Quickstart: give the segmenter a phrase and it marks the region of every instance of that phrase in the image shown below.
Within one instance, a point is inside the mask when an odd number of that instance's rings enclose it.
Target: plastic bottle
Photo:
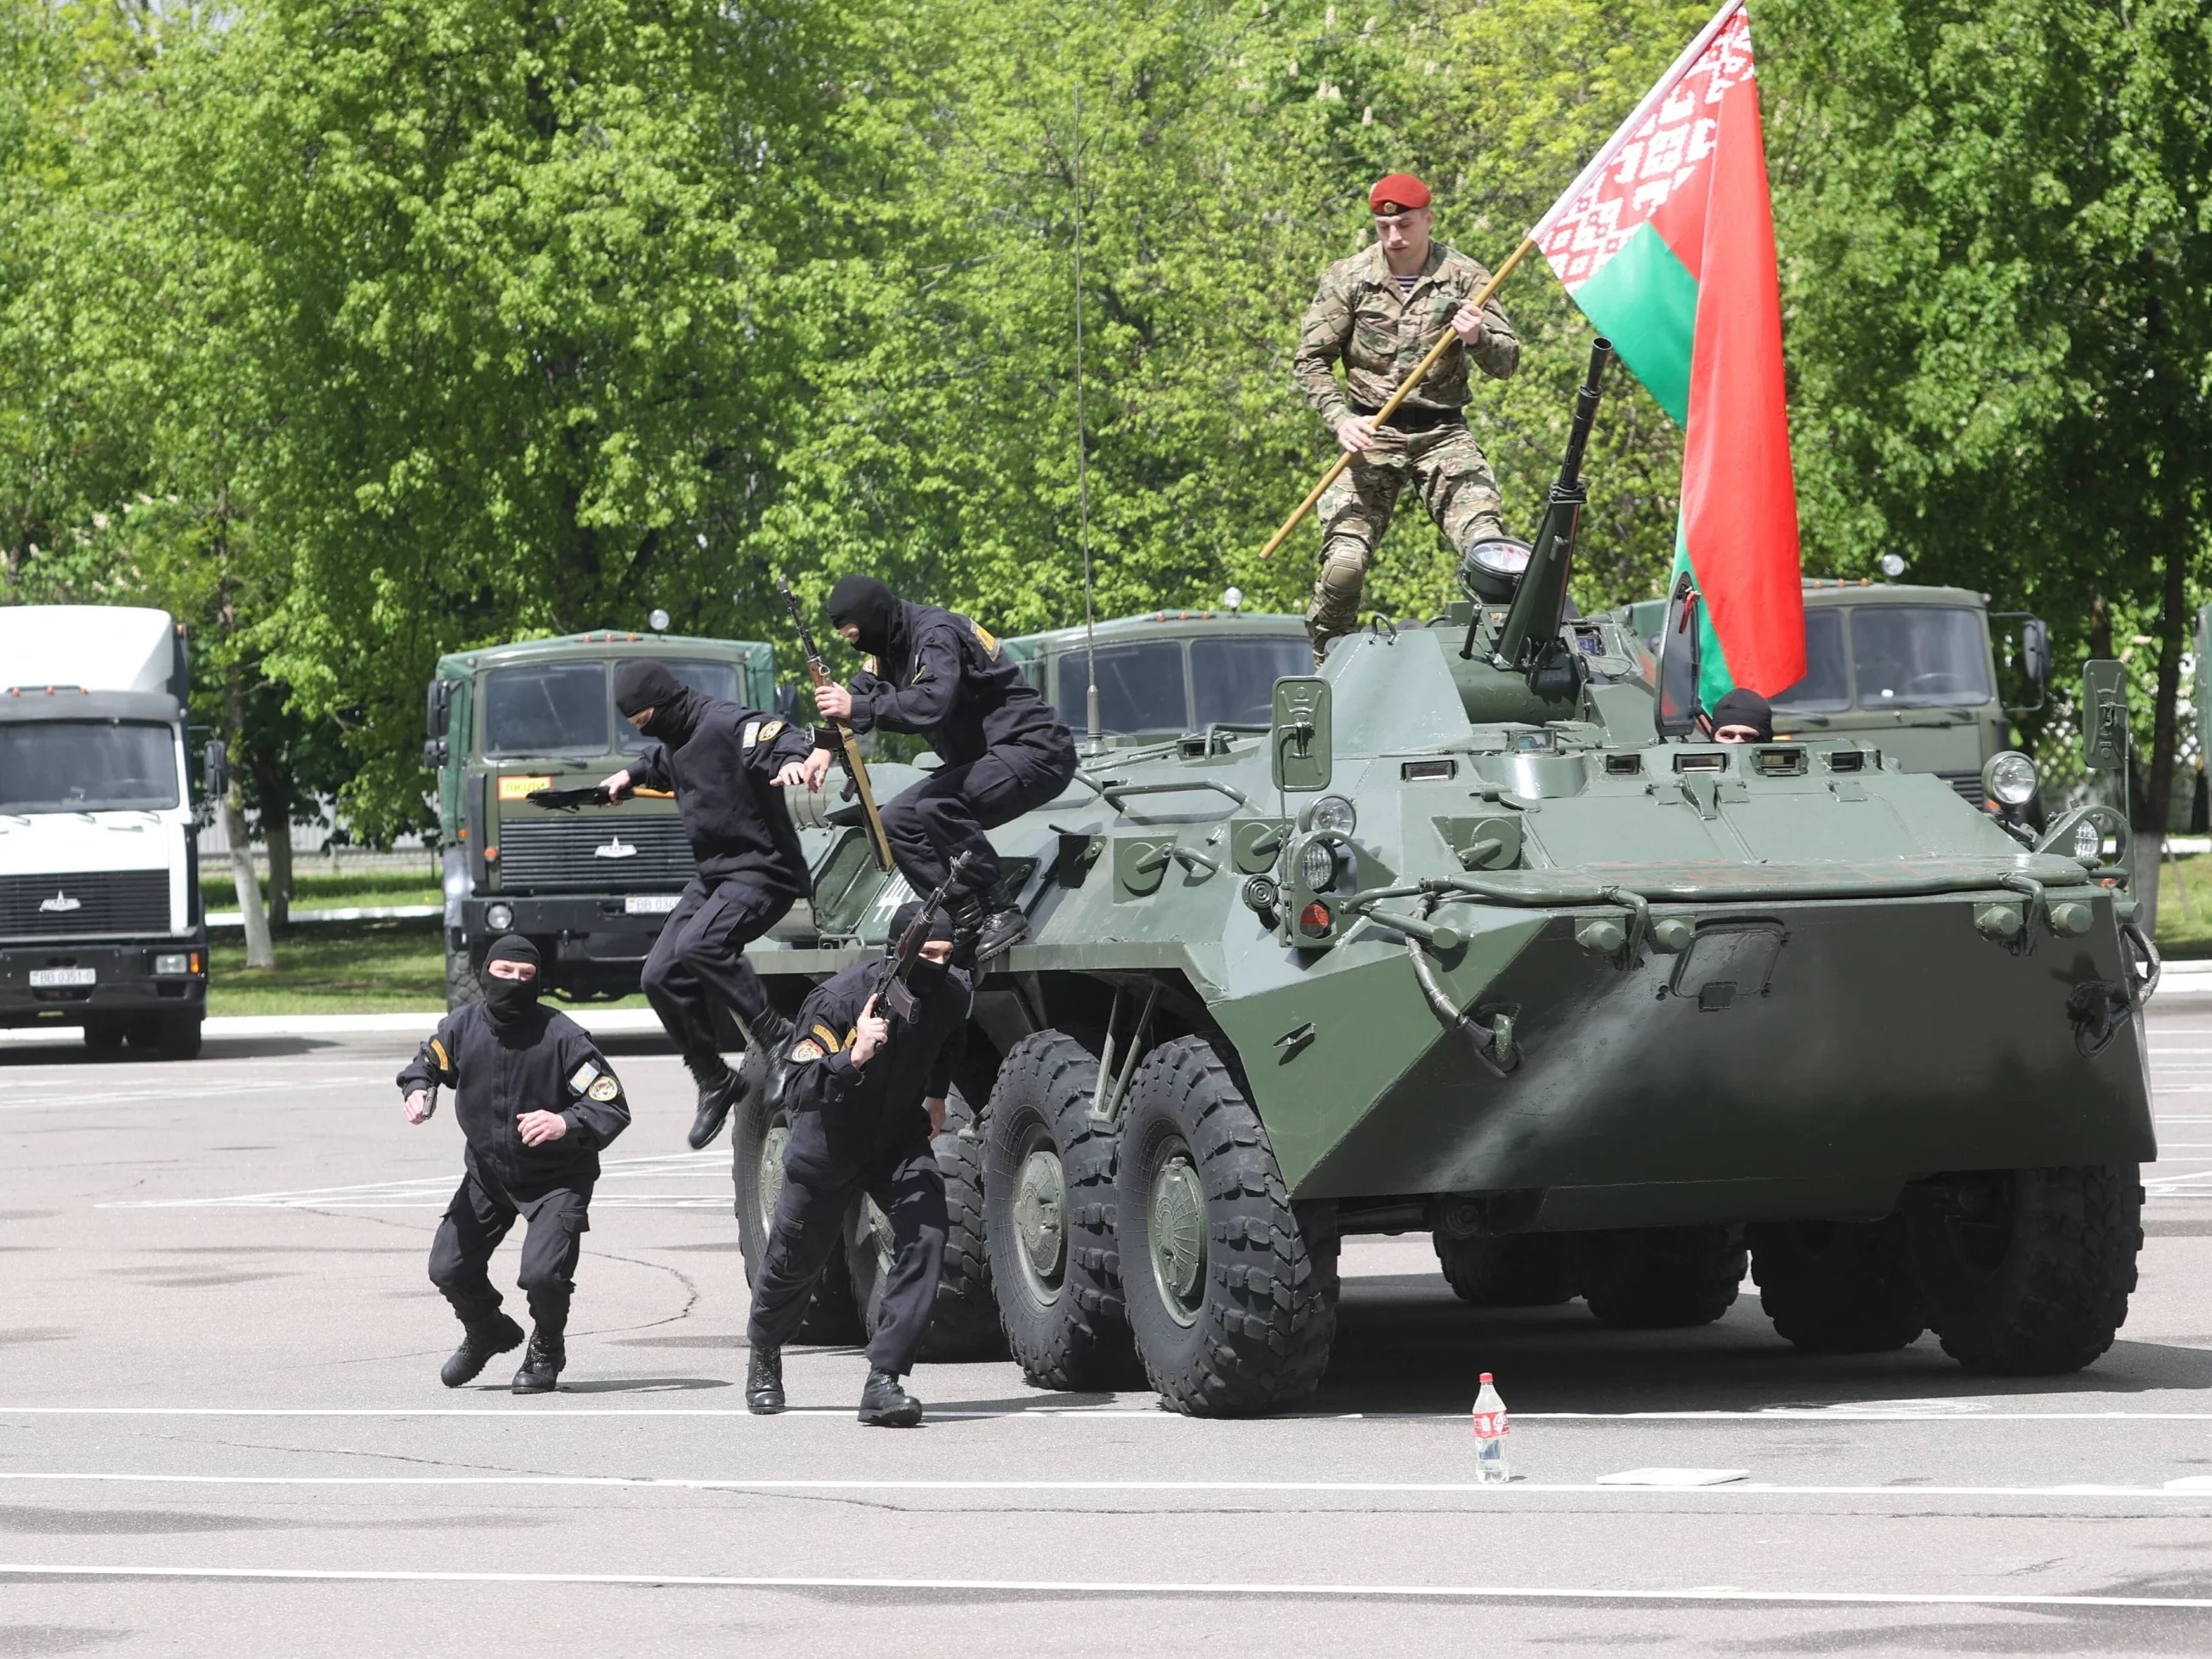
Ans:
[[[1511,1480],[1504,1452],[1504,1437],[1508,1431],[1508,1412],[1494,1385],[1492,1373],[1480,1373],[1480,1389],[1473,1409],[1473,1425],[1478,1444],[1478,1479],[1484,1483],[1504,1484]]]

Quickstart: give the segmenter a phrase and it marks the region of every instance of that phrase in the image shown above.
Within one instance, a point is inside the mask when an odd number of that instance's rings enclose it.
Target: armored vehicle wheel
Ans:
[[[945,1182],[949,1224],[943,1262],[932,1316],[921,1348],[921,1358],[935,1362],[997,1358],[1006,1352],[985,1249],[983,1205],[983,1141],[963,1135],[975,1114],[957,1085],[948,1092],[945,1130],[934,1139],[933,1152]],[[890,1221],[871,1200],[863,1199],[848,1218],[845,1258],[864,1329],[872,1339],[878,1322],[883,1291],[896,1255]]]
[[[465,947],[458,951],[448,948],[446,956],[446,1001],[449,1012],[483,1000],[483,988],[480,971]]]
[[[1910,1345],[1926,1327],[1923,1304],[1910,1266],[1904,1218],[1896,1215],[1871,1224],[1810,1221],[1760,1224],[1747,1229],[1754,1278],[1760,1288],[1762,1310],[1784,1339],[1808,1352],[1835,1353],[1889,1351]]]
[[[2055,1374],[2080,1370],[2106,1352],[2125,1316],[2143,1237],[2140,1221],[2143,1194],[2136,1164],[1978,1172],[1909,1189],[1906,1209],[1912,1264],[1928,1302],[1929,1318],[1945,1351],[1971,1370],[1995,1374]]]
[[[1097,1081],[1097,1057],[1072,1037],[1045,1030],[1017,1043],[1001,1066],[985,1121],[985,1229],[993,1288],[1008,1345],[1030,1383],[1062,1390],[1109,1389],[1141,1383],[1127,1323],[1115,1236],[1112,1128],[1094,1128],[1089,1119]]]
[[[1335,1324],[1337,1238],[1332,1230],[1309,1233],[1290,1200],[1267,1137],[1222,1047],[1201,1036],[1165,1042],[1147,1055],[1136,1074],[1121,1125],[1117,1176],[1118,1233],[1130,1323],[1146,1374],[1169,1407],[1197,1416],[1250,1415],[1294,1405],[1313,1394],[1326,1367]]]
[[[1492,1237],[1454,1238],[1439,1230],[1431,1237],[1444,1276],[1460,1299],[1480,1307],[1534,1307],[1556,1305],[1571,1300],[1577,1292],[1570,1265],[1566,1235],[1527,1234]]]
[[[748,1050],[740,1066],[749,1086],[736,1111],[732,1139],[735,1215],[738,1223],[740,1250],[748,1285],[755,1279],[767,1247],[775,1202],[783,1182],[782,1152],[788,1137],[788,1117],[781,1108],[769,1112],[763,1102],[766,1065],[757,1050]],[[834,1251],[817,1283],[810,1310],[795,1340],[826,1346],[852,1346],[866,1339],[842,1243]]]
[[[1570,1255],[1574,1275],[1594,1316],[1605,1324],[1633,1328],[1667,1328],[1706,1324],[1719,1319],[1735,1301],[1746,1268],[1746,1252],[1737,1229],[1717,1225],[1603,1231],[1571,1235]]]

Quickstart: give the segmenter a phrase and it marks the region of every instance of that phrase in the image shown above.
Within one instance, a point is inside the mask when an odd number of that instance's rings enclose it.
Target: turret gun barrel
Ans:
[[[1567,448],[1557,478],[1551,489],[1545,514],[1528,567],[1498,635],[1492,659],[1502,667],[1534,669],[1557,641],[1563,619],[1580,514],[1587,495],[1580,477],[1583,459],[1601,395],[1602,375],[1613,354],[1609,340],[1594,341],[1584,380],[1578,389]]]

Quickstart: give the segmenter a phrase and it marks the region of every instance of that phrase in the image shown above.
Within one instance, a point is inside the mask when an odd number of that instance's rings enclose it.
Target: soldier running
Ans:
[[[1027,918],[1015,908],[985,914],[999,880],[1000,866],[985,832],[1056,799],[1074,776],[1076,757],[1072,733],[989,633],[964,616],[939,607],[901,600],[876,578],[848,575],[833,587],[829,610],[840,635],[869,655],[868,665],[846,686],[818,686],[814,694],[822,714],[862,732],[873,729],[924,735],[945,764],[888,803],[881,813],[893,858],[916,895],[934,891],[961,851],[971,860],[949,899],[959,963],[982,963],[1027,935]],[[786,768],[776,781],[819,790],[833,756],[828,743],[820,741],[802,763]]]
[[[1317,664],[1332,640],[1356,629],[1364,580],[1402,490],[1409,481],[1457,556],[1480,541],[1503,536],[1499,491],[1491,467],[1464,422],[1470,359],[1492,378],[1509,378],[1517,367],[1520,343],[1495,300],[1478,311],[1470,300],[1490,275],[1480,264],[1431,240],[1431,191],[1411,174],[1392,173],[1376,182],[1370,194],[1376,244],[1329,267],[1303,321],[1293,373],[1307,399],[1354,460],[1319,499],[1323,544],[1307,621]],[[1459,338],[1382,426],[1373,417],[1448,326]],[[1333,367],[1340,359],[1347,374],[1340,388]]]

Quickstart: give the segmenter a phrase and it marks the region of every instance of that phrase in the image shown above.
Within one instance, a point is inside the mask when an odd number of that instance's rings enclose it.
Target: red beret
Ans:
[[[1385,176],[1376,183],[1370,193],[1370,210],[1376,213],[1418,209],[1429,205],[1431,198],[1429,188],[1412,174],[1395,173]]]

